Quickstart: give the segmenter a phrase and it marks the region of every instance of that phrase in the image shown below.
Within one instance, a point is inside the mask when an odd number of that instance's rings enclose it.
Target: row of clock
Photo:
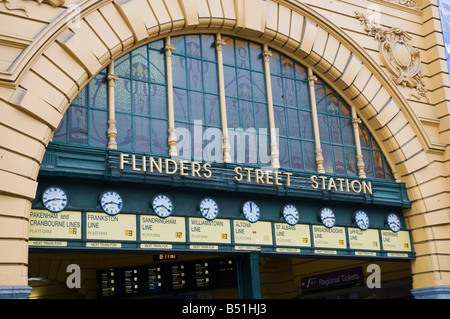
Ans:
[[[51,212],[59,212],[65,209],[68,204],[68,195],[60,186],[51,186],[42,191],[41,200],[44,206]],[[122,197],[119,193],[113,190],[107,190],[100,195],[99,199],[99,203],[104,212],[111,215],[116,215],[122,211],[124,204]],[[165,194],[158,194],[151,199],[151,206],[156,215],[162,218],[170,216],[173,211],[173,204],[171,199]],[[208,220],[213,220],[219,215],[219,207],[216,201],[209,197],[202,198],[198,205],[198,209],[204,218]],[[258,221],[261,215],[259,206],[253,201],[247,201],[242,204],[241,209],[242,214],[248,221],[253,223]],[[283,217],[288,224],[293,225],[297,224],[299,220],[299,211],[293,204],[285,204],[281,210]],[[336,222],[336,217],[334,211],[328,207],[324,207],[318,210],[318,218],[326,227],[330,228],[334,226]],[[370,222],[368,214],[362,210],[356,210],[353,215],[353,219],[355,223],[361,230],[365,230],[369,228]],[[401,227],[400,219],[396,213],[389,213],[386,217],[386,223],[391,230],[395,232],[399,231]]]

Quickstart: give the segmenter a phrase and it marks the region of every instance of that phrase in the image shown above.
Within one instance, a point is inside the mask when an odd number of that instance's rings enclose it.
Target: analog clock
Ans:
[[[215,219],[218,215],[219,213],[219,209],[218,205],[214,199],[207,197],[202,199],[199,203],[199,204],[198,208],[203,217],[207,219],[207,220],[211,220]]]
[[[400,218],[394,213],[388,213],[386,217],[386,222],[388,226],[393,232],[397,232],[401,229],[401,225]]]
[[[167,217],[172,213],[173,209],[173,205],[171,200],[167,195],[163,194],[159,194],[152,198],[152,206],[153,210],[158,216],[163,218]]]
[[[332,209],[331,209],[327,207],[324,207],[319,210],[319,218],[322,223],[327,227],[330,228],[334,226],[336,221],[335,215]]]
[[[243,204],[241,209],[244,216],[248,221],[253,223],[258,221],[260,217],[260,210],[258,206],[255,202],[251,201],[248,201]]]
[[[291,204],[287,204],[283,206],[282,210],[283,216],[286,221],[288,224],[293,225],[297,224],[297,223],[299,219],[299,213],[297,209],[294,205]]]
[[[104,192],[103,192],[100,197],[100,204],[103,211],[110,215],[115,215],[121,212],[123,208],[124,203],[121,195],[117,192],[113,190],[108,190]]]
[[[59,212],[63,210],[67,207],[68,203],[68,196],[64,189],[58,186],[50,186],[45,189],[42,193],[41,198],[42,203],[47,210],[54,213]]]
[[[358,227],[362,230],[364,230],[368,229],[370,224],[368,215],[365,211],[361,210],[358,210],[354,212],[353,217],[354,221]]]

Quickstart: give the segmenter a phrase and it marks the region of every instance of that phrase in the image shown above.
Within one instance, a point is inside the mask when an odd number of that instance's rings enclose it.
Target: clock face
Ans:
[[[171,199],[166,195],[162,194],[158,194],[153,198],[152,202],[152,206],[153,210],[158,216],[163,218],[167,217],[172,213],[173,209],[173,205]]]
[[[103,193],[100,197],[100,203],[101,207],[107,214],[111,215],[115,215],[121,212],[123,208],[123,200],[121,196],[118,192],[112,190],[108,190]]]
[[[63,210],[67,207],[68,203],[68,198],[67,194],[61,187],[55,186],[50,186],[43,191],[41,198],[41,200],[45,208],[51,212],[59,212]]]
[[[365,230],[369,228],[370,222],[369,223],[369,218],[366,212],[362,210],[357,210],[354,214],[354,221],[361,230]]]
[[[248,201],[244,203],[242,207],[242,212],[244,216],[248,221],[253,223],[258,221],[260,217],[260,210],[256,203],[252,201]]]
[[[286,204],[288,205],[283,206],[282,210],[283,216],[287,223],[291,225],[296,225],[299,219],[299,213],[297,209],[294,205],[290,204]]]
[[[394,213],[389,213],[386,218],[386,222],[388,226],[393,232],[397,232],[401,229],[401,225],[400,218]]]
[[[219,210],[218,204],[211,198],[204,198],[200,201],[199,205],[199,209],[203,217],[207,219],[208,220],[212,220],[216,218],[218,216]]]
[[[326,227],[330,228],[334,226],[336,221],[335,215],[332,209],[328,208],[329,207],[324,207],[319,210],[319,217],[321,221]]]

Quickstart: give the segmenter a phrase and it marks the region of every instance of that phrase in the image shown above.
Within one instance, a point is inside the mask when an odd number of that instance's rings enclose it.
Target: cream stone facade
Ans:
[[[406,184],[412,208],[403,210],[407,226],[411,230],[416,257],[411,263],[413,290],[419,292],[431,290],[431,297],[441,288],[450,296],[450,103],[450,84],[437,0],[399,1],[367,0],[352,1],[240,0],[89,0],[43,1],[3,0],[0,5],[0,290],[17,297],[28,292],[28,223],[32,200],[36,195],[39,168],[48,144],[72,100],[95,75],[120,56],[146,43],[169,36],[192,33],[217,33],[242,37],[266,45],[300,61],[318,74],[352,106],[378,142],[397,180]],[[399,60],[400,70],[416,79],[409,82],[394,81],[393,69],[380,52],[380,42],[385,46],[389,32],[393,27],[407,31],[406,41],[410,47],[391,57]],[[414,59],[420,63],[417,70],[408,69]]]

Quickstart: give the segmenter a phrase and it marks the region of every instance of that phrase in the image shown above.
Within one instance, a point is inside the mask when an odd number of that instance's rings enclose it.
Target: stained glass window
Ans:
[[[232,161],[239,163],[270,165],[270,139],[269,135],[270,131],[268,122],[267,101],[263,59],[262,54],[262,46],[248,41],[226,37],[222,37],[226,44],[223,46],[224,66],[224,77],[227,112]]]
[[[171,42],[175,48],[172,54],[174,117],[179,155],[189,160],[222,162],[222,125],[219,86],[219,68],[215,43],[217,36],[192,34],[172,37]],[[114,90],[118,149],[168,156],[168,111],[166,73],[165,39],[161,39],[140,47],[115,60],[114,69],[118,77]],[[222,46],[226,109],[232,161],[236,163],[255,164],[268,167],[271,162],[271,149],[265,69],[262,45],[238,38],[224,36]],[[272,49],[272,55],[269,59],[273,108],[281,168],[311,172],[316,172],[315,141],[307,70],[300,63]],[[328,85],[319,78],[314,85],[320,140],[326,174],[358,176],[356,144],[350,106]],[[107,70],[103,69],[78,95],[67,111],[53,137],[55,143],[69,143],[102,148],[107,148],[108,110],[108,95]],[[379,146],[364,124],[360,124],[358,132],[367,178],[395,179]]]
[[[287,167],[301,170],[316,171],[314,135],[312,124],[312,118],[308,84],[305,68],[291,59],[274,51],[270,59],[271,80],[274,108],[274,113],[275,125],[278,129],[279,139],[279,143],[280,163],[281,167]]]
[[[53,141],[58,142],[65,142],[77,144],[87,145],[95,147],[106,147],[107,143],[108,99],[106,74],[106,70],[102,70],[78,95],[73,101],[54,134]]]
[[[167,140],[168,136],[166,70],[164,50],[164,40],[160,40],[134,50],[115,61],[115,72],[119,78],[115,85],[115,98],[117,138],[118,149],[130,150],[158,155],[167,155],[168,149]]]
[[[222,150],[221,127],[218,80],[218,69],[215,48],[215,35],[188,35],[171,38],[171,42],[175,47],[172,57],[174,97],[175,126],[177,130],[177,148],[180,156],[200,161],[222,161]]]

